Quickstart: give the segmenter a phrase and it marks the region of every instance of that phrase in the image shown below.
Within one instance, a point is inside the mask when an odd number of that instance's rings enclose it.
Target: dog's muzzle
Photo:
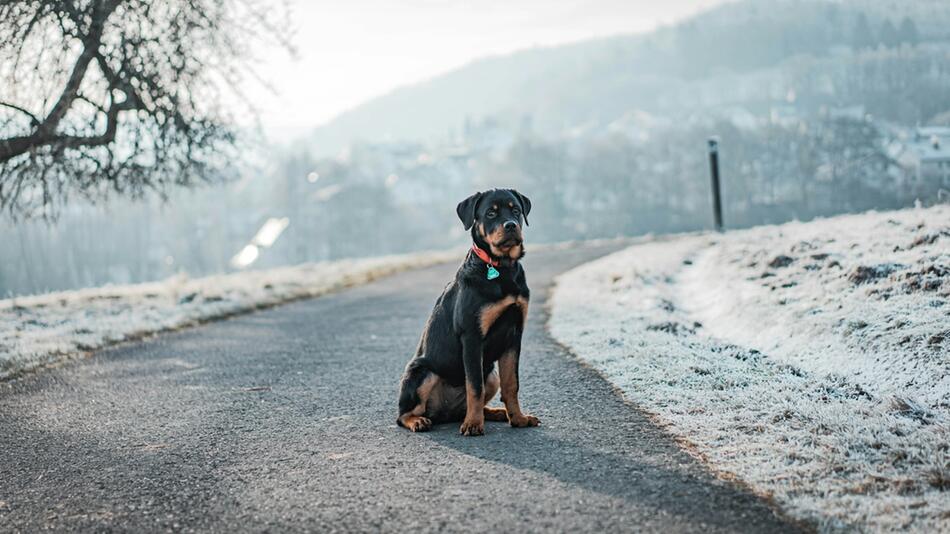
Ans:
[[[496,246],[503,249],[513,247],[522,244],[523,240],[521,233],[519,224],[514,221],[506,221],[503,225],[504,237]]]

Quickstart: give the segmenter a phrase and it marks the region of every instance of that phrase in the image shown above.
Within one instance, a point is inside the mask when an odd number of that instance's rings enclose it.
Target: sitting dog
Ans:
[[[428,431],[433,423],[463,420],[459,432],[466,436],[483,435],[485,421],[508,421],[512,427],[538,426],[538,419],[521,411],[518,398],[519,382],[518,374],[522,335],[528,310],[529,294],[524,271],[519,261],[524,255],[522,220],[526,226],[531,204],[527,197],[512,189],[495,189],[476,193],[458,204],[457,213],[467,231],[471,229],[473,245],[452,281],[438,299],[428,320],[415,355],[408,364],[401,381],[398,424],[414,432]],[[504,408],[492,408],[485,406],[500,389]]]

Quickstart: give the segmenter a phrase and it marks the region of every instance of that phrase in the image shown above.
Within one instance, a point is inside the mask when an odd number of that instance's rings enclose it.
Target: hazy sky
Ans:
[[[262,94],[257,98],[264,127],[272,141],[285,141],[324,123],[343,111],[400,86],[420,82],[484,56],[502,54],[521,49],[623,33],[642,32],[687,16],[725,0],[379,0],[292,0],[293,20],[297,27],[296,44],[299,53],[296,61],[284,53],[267,54],[260,73],[280,94]]]

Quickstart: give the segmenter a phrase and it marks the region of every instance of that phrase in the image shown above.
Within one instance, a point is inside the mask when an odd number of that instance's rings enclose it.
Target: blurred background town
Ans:
[[[518,188],[533,200],[527,243],[536,243],[697,230],[712,227],[706,139],[719,138],[725,224],[734,228],[835,214],[942,202],[950,196],[950,2],[938,0],[744,1],[718,5],[650,31],[534,48],[480,59],[448,72],[370,100],[290,140],[264,141],[229,182],[137,200],[116,199],[106,204],[70,202],[51,220],[0,221],[0,295],[8,296],[107,284],[157,280],[183,271],[193,276],[225,271],[450,247],[468,239],[455,217],[454,204],[474,190],[498,186]]]

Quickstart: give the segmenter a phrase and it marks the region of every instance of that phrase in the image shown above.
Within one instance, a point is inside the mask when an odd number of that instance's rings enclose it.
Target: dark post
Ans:
[[[714,218],[714,222],[716,231],[723,232],[722,210],[721,206],[718,150],[718,139],[714,137],[708,140],[708,144],[712,187]]]

